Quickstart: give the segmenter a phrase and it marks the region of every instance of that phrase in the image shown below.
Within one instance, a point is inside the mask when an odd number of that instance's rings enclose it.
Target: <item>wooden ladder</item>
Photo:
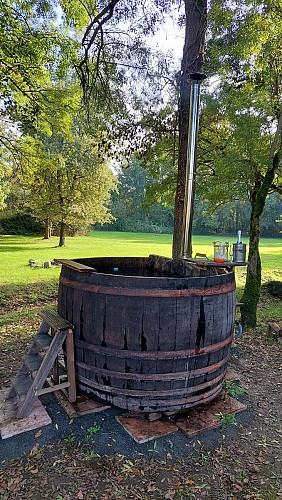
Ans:
[[[76,387],[74,361],[73,325],[63,318],[53,310],[46,310],[38,313],[43,320],[37,334],[33,335],[31,345],[27,355],[23,357],[23,362],[16,376],[11,381],[11,386],[5,399],[16,398],[17,403],[16,418],[21,419],[27,417],[31,411],[38,396],[61,389],[68,389],[68,399],[73,403],[76,399]],[[59,373],[59,361],[58,356],[63,346],[65,341],[64,349],[66,356],[66,365],[67,381],[60,382]],[[43,388],[43,387],[52,368],[52,373],[51,386]]]

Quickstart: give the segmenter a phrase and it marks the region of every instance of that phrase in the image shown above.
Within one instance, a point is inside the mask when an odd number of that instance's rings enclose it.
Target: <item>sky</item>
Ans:
[[[152,46],[157,46],[155,47],[165,53],[169,51],[172,51],[175,58],[180,60],[182,56],[183,51],[184,39],[184,28],[180,29],[176,22],[173,18],[168,18],[162,29],[151,39]]]
[[[172,53],[176,60],[176,61],[181,60],[183,50],[184,40],[184,27],[180,29],[175,19],[169,17],[165,23],[155,36],[151,36],[151,40],[149,40],[150,45],[158,50],[160,50],[165,53],[170,52]]]

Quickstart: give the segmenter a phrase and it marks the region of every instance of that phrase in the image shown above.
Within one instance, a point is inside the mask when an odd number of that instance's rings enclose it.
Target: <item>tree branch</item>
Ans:
[[[281,110],[280,115],[278,121],[277,127],[275,135],[271,148],[270,155],[270,159],[274,159],[275,154],[277,150],[278,142],[282,127],[282,112]]]
[[[114,9],[116,5],[120,0],[111,0],[109,4],[98,14],[88,26],[86,30],[82,40],[82,44],[85,48],[87,54],[95,40],[95,39],[101,28],[113,15]],[[86,40],[90,34],[91,30],[94,28],[95,24],[98,24],[95,29],[89,41]]]

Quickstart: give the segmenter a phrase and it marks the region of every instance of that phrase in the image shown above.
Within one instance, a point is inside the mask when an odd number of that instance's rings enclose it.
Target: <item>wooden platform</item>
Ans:
[[[92,397],[88,397],[83,395],[78,395],[75,402],[70,402],[68,399],[66,393],[65,395],[63,391],[59,390],[54,392],[54,395],[56,399],[70,418],[82,416],[87,414],[100,412],[111,408],[111,406],[105,404],[100,402],[96,399]]]
[[[218,415],[234,414],[245,410],[246,406],[236,400],[225,394],[224,396],[219,396],[209,403],[199,408],[192,408],[184,413],[174,412],[155,421],[148,421],[144,414],[127,413],[115,418],[130,436],[138,443],[142,443],[169,435],[179,430],[189,437],[192,437],[208,430],[216,428],[221,426],[221,421]],[[29,416],[20,420],[15,418],[15,402],[13,399],[5,400],[7,393],[7,389],[0,390],[0,434],[2,439],[4,439],[32,430],[45,426],[51,423],[51,419],[41,402],[37,400]],[[67,414],[69,418],[79,417],[87,414],[101,412],[112,407],[99,401],[92,396],[79,395],[74,403],[70,402],[62,390],[58,390],[53,393],[58,402]],[[240,380],[236,372],[229,368],[226,374],[226,380]],[[50,379],[47,380],[51,384]]]
[[[184,259],[188,262],[192,263],[196,263],[197,265],[211,267],[224,267],[228,268],[246,266],[248,262],[235,262],[231,261],[217,262],[211,259],[201,258],[189,258],[191,257]]]
[[[0,430],[1,438],[4,439],[48,425],[51,423],[51,419],[44,407],[39,400],[36,401],[30,414],[25,418],[19,420],[15,418],[16,412],[16,405],[14,399],[5,400],[7,393],[7,389],[5,389],[0,391]]]
[[[222,423],[221,417],[228,415],[235,414],[240,412],[246,410],[246,406],[230,396],[224,394],[217,397],[212,401],[206,404],[196,408],[192,408],[182,413],[176,413],[168,418],[164,416],[160,419],[152,422],[147,421],[144,415],[140,414],[128,413],[115,418],[122,426],[127,433],[138,443],[143,443],[172,434],[178,430],[182,432],[190,438],[199,435],[206,431],[221,427]]]
[[[162,437],[167,436],[178,431],[178,429],[176,425],[166,417],[162,417],[161,419],[154,421],[147,421],[145,417],[141,413],[140,415],[130,413],[115,417],[125,430],[137,443],[141,444]]]
[[[222,394],[206,405],[198,408],[193,408],[183,415],[179,415],[174,418],[175,424],[180,430],[190,438],[209,430],[221,427],[222,423],[221,417],[228,415],[234,415],[247,409],[246,405],[243,404],[226,394]]]

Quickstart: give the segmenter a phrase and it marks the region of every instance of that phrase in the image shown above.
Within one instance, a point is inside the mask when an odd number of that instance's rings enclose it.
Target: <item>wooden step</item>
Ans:
[[[42,362],[43,358],[43,356],[39,353],[30,353],[22,358],[25,366],[28,370],[30,372],[34,372],[38,370]]]
[[[26,397],[22,403],[20,404],[16,415],[18,419],[24,418],[28,413],[35,402],[39,391],[41,390],[56,359],[60,350],[61,350],[64,341],[65,341],[67,334],[67,330],[57,330],[52,340],[51,348],[47,351],[37,372],[34,378],[33,383],[30,387],[26,394]],[[38,337],[42,336],[42,334],[37,334]],[[44,333],[44,338],[46,335]]]
[[[53,329],[58,330],[64,330],[73,329],[73,325],[68,321],[59,315],[56,311],[52,310],[44,310],[40,312],[39,311],[39,316],[53,328]]]
[[[34,335],[33,334],[32,338],[35,343],[39,348],[40,349],[44,351],[48,350],[49,347],[52,341],[52,336],[47,333],[38,333]]]
[[[23,357],[22,364],[16,377],[12,378],[11,382],[11,386],[7,394],[6,400],[15,399],[17,406],[15,413],[16,418],[20,420],[28,416],[34,405],[39,395],[58,390],[68,388],[68,397],[71,402],[76,401],[76,390],[74,360],[73,329],[73,325],[53,310],[46,310],[39,313],[43,320],[37,333],[31,337],[33,341],[27,354]],[[63,344],[65,349],[67,357],[66,368],[68,380],[62,383],[59,378],[59,355],[61,356]],[[51,370],[54,386],[46,388],[44,385]],[[41,353],[38,351],[45,351]]]
[[[12,385],[16,392],[18,396],[22,396],[27,394],[33,382],[31,378],[26,374],[18,374],[18,375],[12,378],[11,381]]]

